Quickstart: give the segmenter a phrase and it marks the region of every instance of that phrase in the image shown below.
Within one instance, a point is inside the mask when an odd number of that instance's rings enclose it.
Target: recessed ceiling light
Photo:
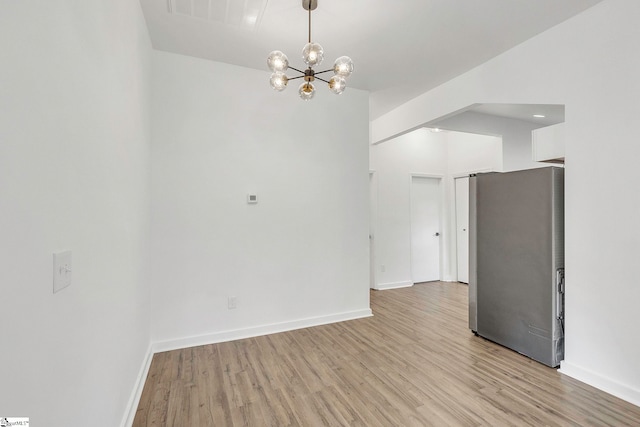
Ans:
[[[534,114],[533,117],[538,118],[544,118],[547,116],[540,114]]]

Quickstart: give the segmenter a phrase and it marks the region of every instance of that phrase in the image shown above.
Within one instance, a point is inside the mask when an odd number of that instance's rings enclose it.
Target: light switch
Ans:
[[[66,252],[54,253],[53,256],[53,292],[55,293],[67,287],[71,284],[72,274],[72,262],[71,251],[64,251]]]
[[[257,204],[258,202],[258,198],[257,194],[247,194],[247,203],[250,204]]]

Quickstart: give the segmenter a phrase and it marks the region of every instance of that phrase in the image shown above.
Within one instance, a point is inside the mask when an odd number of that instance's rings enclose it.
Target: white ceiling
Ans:
[[[426,91],[441,84],[594,5],[602,0],[318,0],[318,7],[312,14],[312,39],[325,47],[325,62],[319,68],[330,68],[338,56],[349,55],[355,63],[355,73],[349,78],[348,86],[370,91],[370,112],[372,120]],[[301,7],[301,0],[140,0],[154,49],[264,70],[266,85],[270,74],[266,66],[266,56],[273,50],[280,50],[287,54],[293,67],[304,69],[300,53],[307,40],[307,12]],[[231,10],[250,3],[265,6],[254,27],[240,24],[243,20],[203,19],[203,8],[210,8],[210,16],[221,16],[221,9]],[[176,6],[188,7],[189,1],[200,17],[187,16],[176,10]]]

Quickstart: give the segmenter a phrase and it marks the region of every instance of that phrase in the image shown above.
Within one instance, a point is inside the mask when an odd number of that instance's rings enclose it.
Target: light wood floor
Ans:
[[[627,403],[574,380],[514,352],[475,336],[467,329],[467,285],[435,282],[403,289],[371,292],[371,301],[374,317],[232,342],[197,347],[155,354],[133,426],[510,426],[640,426],[640,408]]]

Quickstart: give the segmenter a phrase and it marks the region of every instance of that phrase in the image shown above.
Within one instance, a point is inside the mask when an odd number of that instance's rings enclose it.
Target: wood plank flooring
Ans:
[[[503,426],[640,426],[640,408],[574,380],[512,351],[473,335],[467,328],[467,286],[462,284],[433,282],[402,289],[371,292],[371,301],[374,317],[242,340],[160,353],[154,356],[133,426]]]

